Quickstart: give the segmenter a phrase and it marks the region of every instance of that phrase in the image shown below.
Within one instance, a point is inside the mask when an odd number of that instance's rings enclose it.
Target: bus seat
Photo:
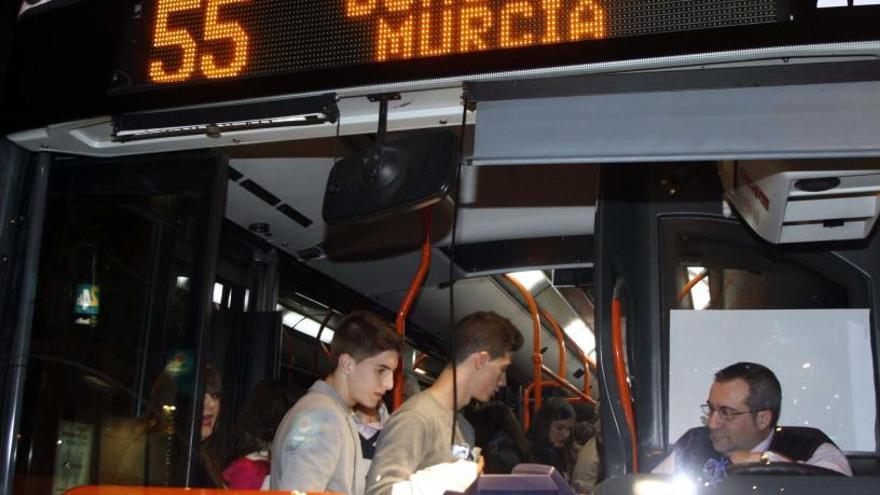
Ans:
[[[852,469],[854,476],[869,476],[880,477],[880,457],[868,454],[869,455],[846,455]]]

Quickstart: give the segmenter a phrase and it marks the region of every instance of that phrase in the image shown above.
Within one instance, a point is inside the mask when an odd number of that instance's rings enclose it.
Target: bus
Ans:
[[[709,493],[875,493],[880,477],[880,319],[880,247],[875,225],[880,209],[880,36],[880,1],[862,0],[29,0],[5,9],[0,32],[0,361],[4,389],[0,493],[57,494],[85,486],[203,487],[213,485],[205,462],[223,444],[251,389],[269,379],[301,391],[327,372],[334,328],[346,313],[365,308],[395,321],[409,344],[389,407],[432,382],[446,364],[454,322],[473,311],[494,310],[522,329],[524,342],[497,397],[527,426],[546,398],[559,395],[593,413],[601,426],[598,494]],[[848,457],[854,477],[816,476],[796,463],[761,464],[711,483],[651,474],[683,433],[706,422],[700,410],[715,371],[736,361],[760,362],[775,370],[783,385],[782,425],[821,428]],[[206,393],[221,397],[208,437],[201,436]]]

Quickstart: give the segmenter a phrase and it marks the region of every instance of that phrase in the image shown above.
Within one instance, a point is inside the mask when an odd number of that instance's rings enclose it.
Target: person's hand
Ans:
[[[761,452],[735,451],[736,452],[729,453],[728,456],[732,464],[741,464],[761,462]]]

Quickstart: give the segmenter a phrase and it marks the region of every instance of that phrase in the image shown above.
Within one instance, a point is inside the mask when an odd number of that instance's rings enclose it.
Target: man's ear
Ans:
[[[479,370],[486,366],[489,361],[489,353],[485,351],[480,351],[474,354],[474,362],[476,370],[480,371]]]
[[[771,410],[761,410],[756,413],[755,421],[756,425],[759,430],[765,430],[770,428],[770,426],[773,414]]]
[[[346,353],[342,353],[339,357],[337,368],[345,374],[350,374],[353,370],[354,366],[356,363],[354,359],[350,354]]]

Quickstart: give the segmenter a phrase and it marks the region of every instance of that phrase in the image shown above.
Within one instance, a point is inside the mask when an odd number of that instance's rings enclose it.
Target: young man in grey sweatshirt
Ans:
[[[456,462],[457,458],[452,452],[452,417],[456,413],[455,445],[474,447],[474,429],[458,411],[474,399],[485,402],[501,387],[506,384],[506,369],[510,365],[512,356],[523,344],[522,336],[509,320],[493,312],[478,312],[465,317],[454,328],[456,348],[452,357],[456,366],[455,382],[451,363],[444,369],[431,387],[408,400],[401,408],[392,415],[382,431],[367,479],[367,495],[391,495],[395,484],[403,482],[397,490],[401,493],[419,493],[424,491],[414,484],[413,474],[439,464]],[[436,483],[447,484],[443,488],[459,488],[449,475],[430,478],[428,482],[436,490]],[[453,389],[458,393],[454,400]]]
[[[363,495],[366,471],[352,408],[357,404],[370,408],[377,407],[384,393],[393,387],[393,376],[403,345],[403,340],[386,320],[370,312],[355,312],[346,317],[335,331],[330,359],[335,367],[324,380],[318,380],[285,416],[277,430],[272,444],[270,478],[270,489],[318,492],[337,492],[353,495]]]

